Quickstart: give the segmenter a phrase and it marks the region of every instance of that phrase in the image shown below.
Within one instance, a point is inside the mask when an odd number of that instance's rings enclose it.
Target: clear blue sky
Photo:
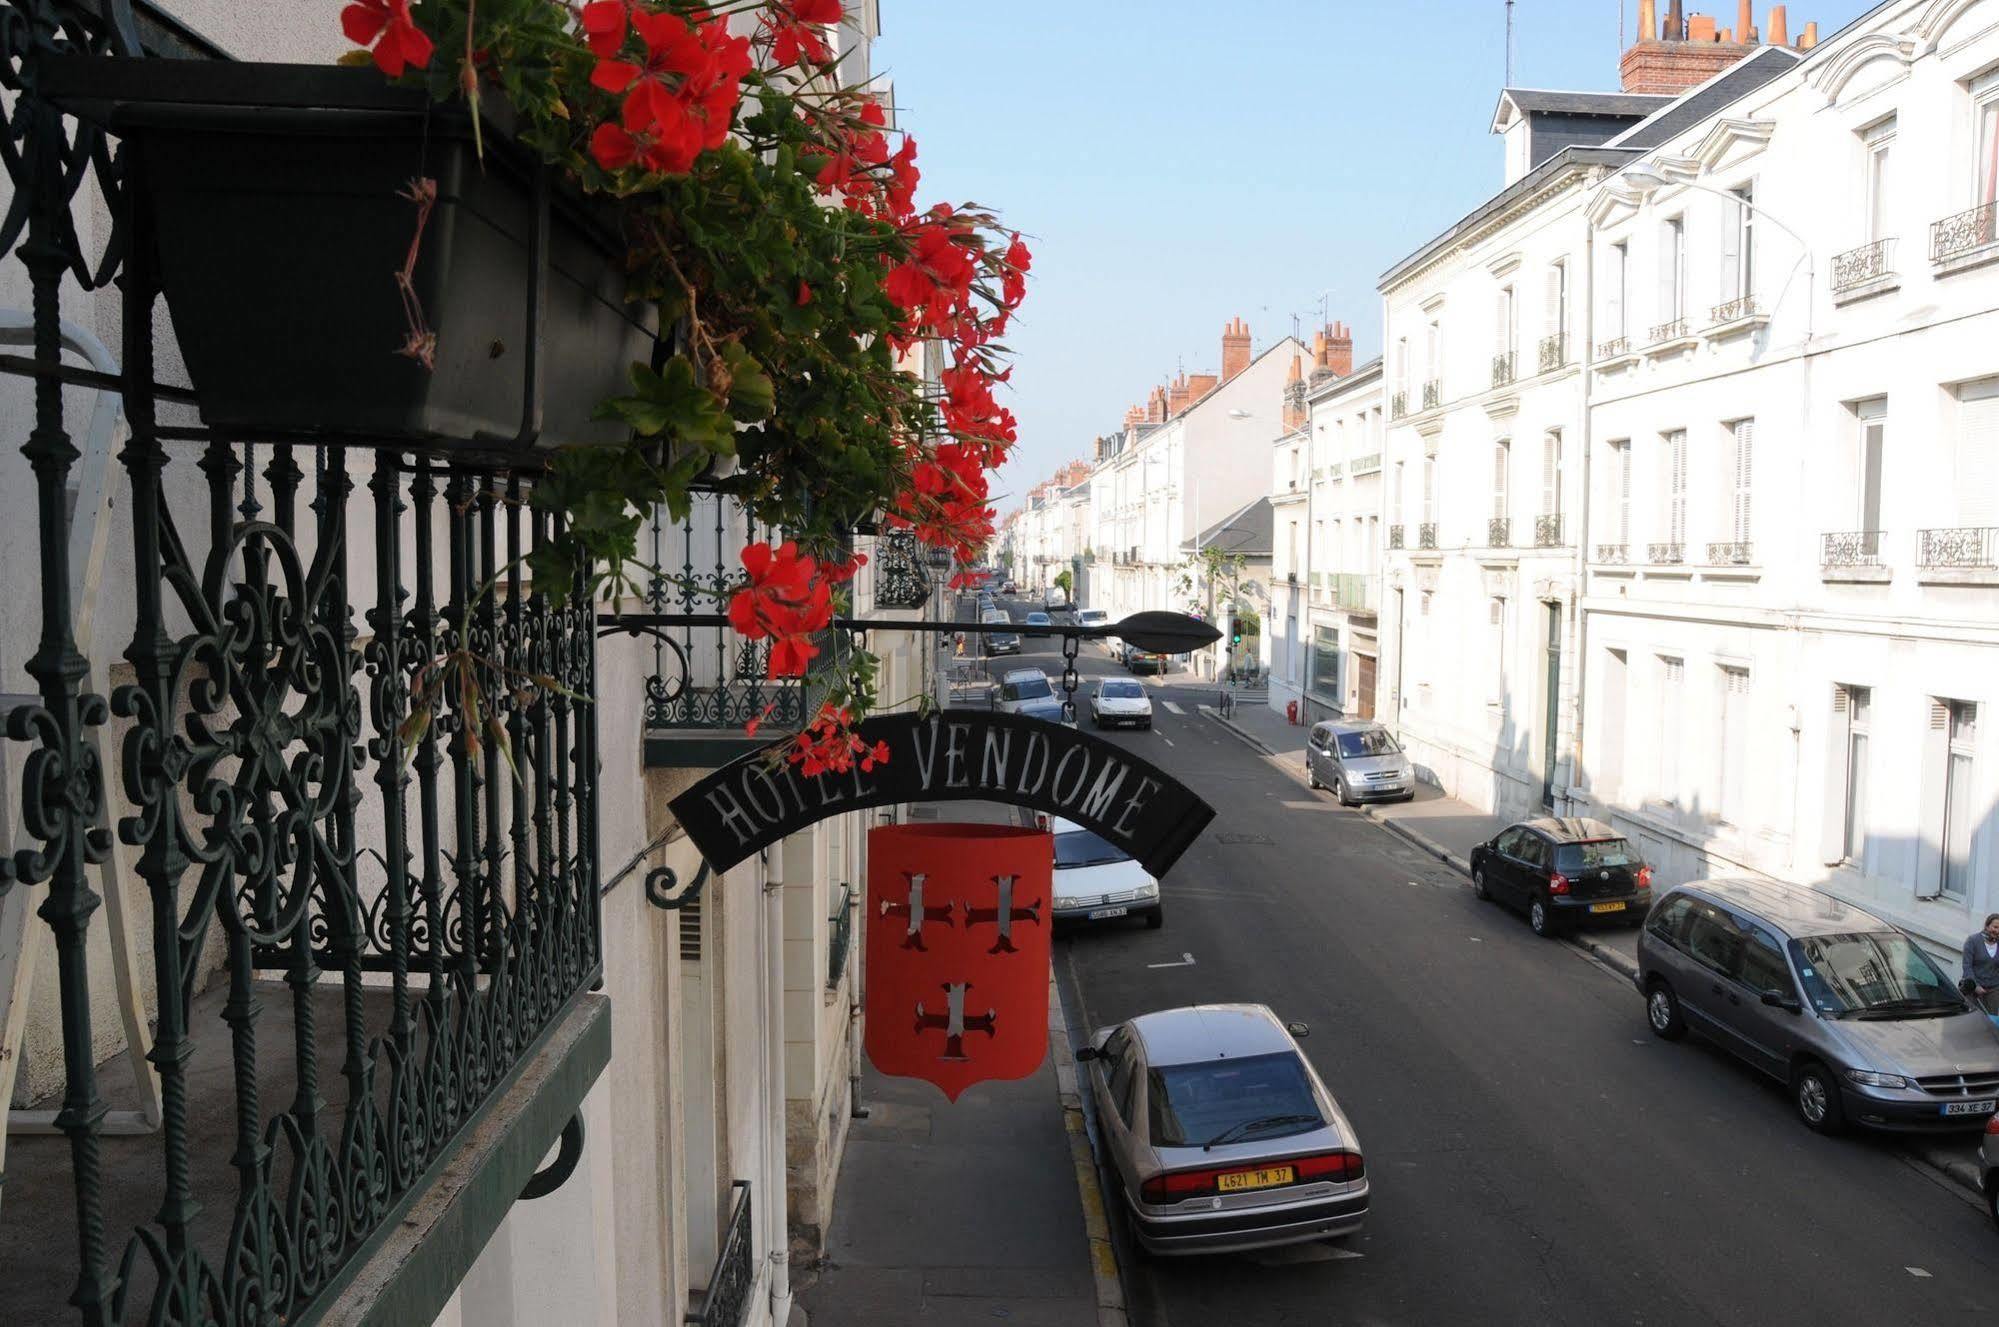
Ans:
[[[994,490],[998,509],[1120,423],[1124,410],[1177,370],[1216,370],[1222,326],[1233,315],[1248,319],[1260,350],[1291,330],[1294,313],[1309,336],[1326,293],[1329,316],[1354,325],[1357,363],[1379,353],[1379,274],[1501,186],[1500,141],[1487,132],[1504,74],[1505,0],[882,0],[878,68],[893,78],[903,124],[919,139],[923,202],[973,201],[997,207],[1029,237],[1036,261],[1029,297],[1009,341],[1018,358],[1010,405],[1021,420],[1021,442]],[[1518,0],[1514,83],[1530,88],[1616,89],[1620,0]],[[1872,7],[1868,0],[1791,0],[1792,35],[1812,18],[1826,37]],[[1735,0],[1688,4],[1734,25]],[[1622,0],[1628,40],[1637,0]],[[1755,0],[1761,26],[1772,0]]]

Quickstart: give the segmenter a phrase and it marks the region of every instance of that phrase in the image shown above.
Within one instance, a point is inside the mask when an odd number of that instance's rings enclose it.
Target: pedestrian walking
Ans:
[[[1989,1014],[1999,1014],[1999,912],[1986,916],[1982,929],[1967,938],[1962,949],[1962,980],[1959,986]]]

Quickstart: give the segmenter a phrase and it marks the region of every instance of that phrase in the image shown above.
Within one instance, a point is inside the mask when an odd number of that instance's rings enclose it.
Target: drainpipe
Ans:
[[[779,844],[776,853],[764,852],[763,893],[762,963],[765,978],[763,997],[764,1005],[767,1175],[772,1178],[763,1207],[769,1245],[769,1308],[772,1322],[780,1327],[788,1321],[792,1300],[788,1276],[789,1252],[783,1007],[783,925],[784,843]]]

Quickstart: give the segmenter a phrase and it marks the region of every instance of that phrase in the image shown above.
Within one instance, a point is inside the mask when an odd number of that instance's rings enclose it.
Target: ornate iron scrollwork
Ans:
[[[933,584],[920,547],[913,532],[906,530],[884,531],[878,538],[876,546],[876,603],[878,607],[896,609],[919,609],[927,603],[933,591]]]

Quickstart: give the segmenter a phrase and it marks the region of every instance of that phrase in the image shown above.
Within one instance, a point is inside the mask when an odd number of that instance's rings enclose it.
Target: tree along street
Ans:
[[[1779,1087],[1703,1044],[1656,1041],[1630,986],[1572,946],[1533,938],[1520,917],[1474,899],[1459,876],[1244,744],[1196,707],[1216,694],[1173,674],[1154,692],[1155,730],[1113,735],[1186,782],[1214,806],[1218,818],[1162,884],[1167,924],[1158,932],[1115,924],[1064,935],[1055,954],[1075,1035],[1153,1009],[1207,1001],[1254,1000],[1312,1026],[1303,1046],[1357,1126],[1375,1193],[1367,1228],[1356,1239],[1256,1254],[1170,1260],[1125,1254],[1136,1322],[1159,1323],[1718,1323],[1940,1321],[1981,1312],[1999,1263],[1999,1233],[1970,1196],[1907,1159],[1892,1139],[1821,1139],[1800,1127]],[[1124,670],[1086,646],[1084,687]],[[1048,643],[1036,642],[1017,666],[1060,667]]]

